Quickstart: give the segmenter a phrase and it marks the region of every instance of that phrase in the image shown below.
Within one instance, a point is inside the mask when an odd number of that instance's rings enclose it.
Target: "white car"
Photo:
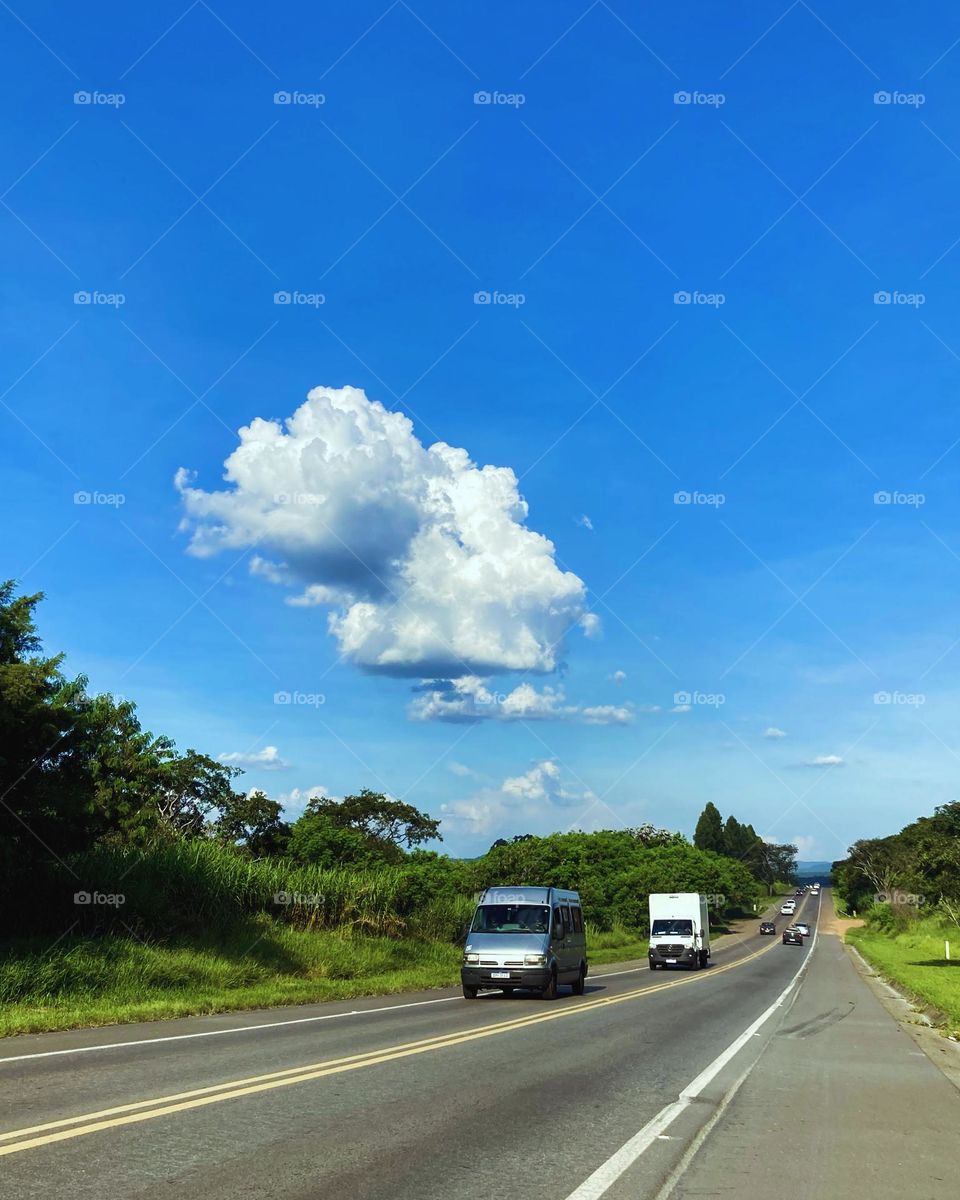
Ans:
[[[795,912],[795,905],[791,903],[786,903],[781,906],[780,911],[782,915],[793,915]]]
[[[810,929],[809,925],[805,922],[796,922],[796,927],[801,933],[805,937],[810,936]]]

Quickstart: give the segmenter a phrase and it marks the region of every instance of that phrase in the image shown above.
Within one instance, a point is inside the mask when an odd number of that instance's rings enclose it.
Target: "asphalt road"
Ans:
[[[9,1039],[0,1045],[0,1199],[27,1200],[221,1197],[386,1199],[548,1195],[562,1198],[688,1196],[807,1196],[812,1162],[840,1133],[838,1159],[857,1153],[859,1128],[902,1102],[910,1108],[910,1154],[879,1134],[862,1149],[909,1164],[915,1196],[954,1199],[960,1177],[960,1094],[927,1062],[904,1051],[902,1037],[848,962],[836,938],[794,948],[755,933],[717,948],[712,967],[702,972],[598,969],[582,999],[563,989],[557,1002],[490,993],[471,1003],[450,992]],[[882,1170],[871,1172],[871,1197],[901,1197]],[[818,904],[808,897],[796,915],[814,921]],[[731,1090],[755,1062],[754,1069],[732,1099]],[[782,1178],[787,1158],[802,1164]],[[941,1109],[935,1122],[925,1116],[931,1105]],[[809,966],[787,992],[803,961]]]

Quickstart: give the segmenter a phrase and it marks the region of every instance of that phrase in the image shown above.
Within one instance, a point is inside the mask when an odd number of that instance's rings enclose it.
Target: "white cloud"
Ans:
[[[524,683],[507,693],[497,693],[491,690],[486,680],[476,676],[466,676],[461,678],[427,681],[417,689],[420,694],[407,709],[410,717],[417,720],[439,720],[453,722],[535,720],[577,720],[594,725],[628,724],[634,719],[631,707],[614,705],[580,707],[566,703],[564,689],[547,685],[539,691],[529,683]]]
[[[594,526],[591,519],[588,515],[584,514],[576,520],[576,524],[590,531],[594,531]]]
[[[763,736],[768,739],[781,739],[787,736],[786,732],[776,727],[772,726],[765,729]]]
[[[476,775],[475,771],[466,765],[450,759],[446,764],[448,770],[459,777],[472,777]]]
[[[675,704],[669,711],[672,713],[688,713],[693,710],[691,704]]]
[[[627,679],[627,673],[619,669],[614,671],[610,679],[619,686]]]
[[[833,755],[821,755],[816,757],[803,765],[813,767],[827,767],[843,765],[844,761],[841,756]]]
[[[811,835],[800,835],[789,838],[789,842],[797,847],[798,855],[798,859],[803,860],[810,860],[816,858],[817,843],[816,838]]]
[[[255,753],[245,752],[236,752],[220,754],[218,760],[229,764],[244,767],[257,767],[268,770],[281,770],[289,768],[290,764],[281,757],[276,746],[266,746],[263,750]]]
[[[570,825],[571,810],[587,811],[597,798],[591,790],[572,787],[563,782],[560,767],[552,760],[542,760],[520,775],[506,778],[498,788],[487,788],[470,797],[440,806],[442,823],[465,835],[491,835],[495,832],[550,832]]]
[[[225,462],[226,488],[207,492],[194,486],[192,474],[181,468],[176,477],[185,512],[181,527],[191,533],[189,552],[205,558],[226,550],[258,548],[251,570],[262,578],[303,588],[291,603],[329,605],[328,628],[346,659],[367,670],[403,675],[459,676],[510,671],[551,672],[560,665],[565,633],[579,623],[587,637],[599,634],[600,620],[585,612],[585,587],[575,574],[558,569],[550,540],[525,526],[528,512],[512,468],[474,465],[466,450],[438,442],[427,448],[415,437],[410,419],[369,400],[361,389],[318,387],[285,423],[257,418],[239,431],[240,444]]]
[[[602,620],[597,614],[590,612],[586,612],[580,617],[578,622],[586,637],[590,639],[594,639],[599,638],[602,634]]]
[[[302,814],[311,799],[325,797],[329,799],[337,799],[334,797],[330,797],[326,787],[321,784],[307,789],[293,788],[287,793],[280,793],[271,797],[281,804],[286,819],[293,821]]]

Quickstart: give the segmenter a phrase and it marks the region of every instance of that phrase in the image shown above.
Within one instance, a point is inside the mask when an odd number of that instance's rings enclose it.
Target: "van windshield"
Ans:
[[[538,904],[518,905],[484,905],[477,908],[471,930],[473,932],[506,933],[546,933],[550,926],[550,907]]]
[[[660,919],[654,921],[651,932],[651,936],[690,936],[693,932],[693,925],[690,919]]]

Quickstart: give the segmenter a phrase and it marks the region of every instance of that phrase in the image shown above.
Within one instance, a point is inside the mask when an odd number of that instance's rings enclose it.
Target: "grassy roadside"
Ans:
[[[952,955],[960,955],[960,931],[946,926],[932,919],[917,921],[908,930],[885,932],[867,925],[847,930],[846,937],[878,971],[905,990],[916,1000],[933,1008],[946,1019],[946,1030],[954,1035],[960,1035],[960,961],[955,957],[948,963],[944,957],[944,939],[950,939]]]
[[[85,939],[53,946],[36,940],[4,945],[0,951],[0,1036],[122,1023],[440,988],[459,983],[460,947],[448,942],[368,936],[342,931],[302,931],[266,918],[248,921],[223,939],[192,937],[151,944],[132,937]],[[636,931],[622,927],[588,934],[590,966],[645,957],[647,941],[637,938]]]

